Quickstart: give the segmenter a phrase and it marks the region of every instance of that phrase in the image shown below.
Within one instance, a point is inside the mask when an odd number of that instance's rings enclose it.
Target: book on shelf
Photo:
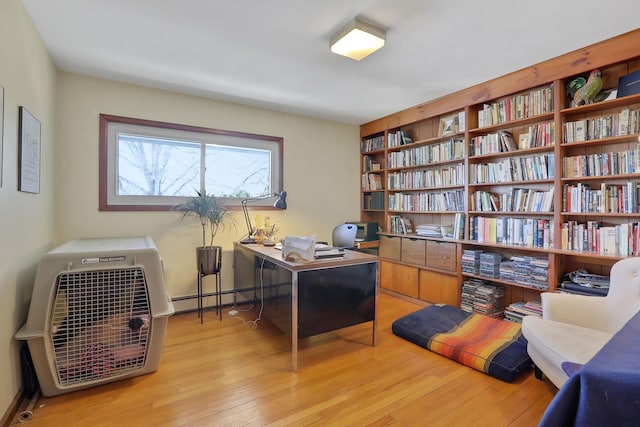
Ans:
[[[380,192],[374,192],[376,193],[363,194],[363,209],[368,210],[384,210],[384,193]]]
[[[391,232],[397,234],[406,234],[413,233],[413,230],[411,220],[408,218],[397,215],[391,215],[390,218]]]
[[[378,135],[380,136],[371,137],[366,139],[362,141],[361,146],[361,152],[366,153],[364,152],[376,151],[384,149],[384,135]]]
[[[413,140],[409,132],[401,130],[396,131],[388,133],[388,138],[387,145],[389,148],[393,148],[399,146],[411,144]]]
[[[465,113],[464,111],[460,111],[458,114],[458,120],[457,118],[458,126],[458,132],[464,132],[466,129],[466,118]]]
[[[383,188],[381,175],[376,173],[368,173],[370,172],[362,174],[362,191],[371,191],[382,190]]]
[[[627,135],[629,131],[629,113],[630,111],[628,107],[626,107],[621,110],[619,118],[619,122],[618,133],[620,135]]]
[[[369,155],[365,155],[362,159],[363,163],[363,171],[365,172],[376,171],[380,171],[381,169],[381,164],[377,162],[377,159],[373,156]]]
[[[640,70],[637,70],[630,73],[619,78],[617,93],[618,98],[631,95],[640,93]]]
[[[516,151],[518,148],[515,141],[513,134],[509,131],[505,130],[503,130],[499,132],[500,140],[504,149],[502,151],[508,152],[509,151]]]
[[[618,253],[617,234],[615,226],[607,226],[603,227],[600,227],[599,231],[600,233],[600,253],[607,255],[617,255]]]
[[[453,239],[460,240],[464,238],[465,213],[458,212],[454,215],[453,238]]]

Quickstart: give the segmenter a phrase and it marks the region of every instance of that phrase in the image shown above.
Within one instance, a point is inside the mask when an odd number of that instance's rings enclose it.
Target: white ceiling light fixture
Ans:
[[[345,56],[359,61],[384,46],[386,37],[386,31],[359,18],[355,18],[345,27],[330,38],[330,46],[333,53]]]

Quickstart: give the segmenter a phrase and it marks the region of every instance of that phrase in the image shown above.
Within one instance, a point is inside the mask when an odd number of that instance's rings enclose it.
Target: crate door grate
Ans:
[[[71,385],[121,376],[144,368],[150,331],[151,321],[148,293],[143,268],[127,268],[122,269],[67,272],[57,275],[55,296],[51,318],[51,337],[58,381],[63,386]]]

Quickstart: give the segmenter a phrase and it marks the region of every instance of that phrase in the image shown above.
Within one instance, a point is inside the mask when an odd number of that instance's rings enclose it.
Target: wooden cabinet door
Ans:
[[[419,279],[418,268],[401,265],[381,260],[380,263],[380,287],[394,291],[413,298],[418,298],[419,294]]]
[[[433,303],[445,303],[454,306],[459,306],[459,290],[457,277],[433,271],[420,270],[419,275],[419,299]]]

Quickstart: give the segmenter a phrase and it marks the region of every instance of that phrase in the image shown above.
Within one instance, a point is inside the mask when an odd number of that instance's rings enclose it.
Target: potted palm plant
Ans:
[[[232,213],[227,207],[220,203],[216,197],[208,194],[204,191],[196,191],[196,195],[190,197],[184,202],[174,206],[173,210],[181,213],[181,218],[183,219],[188,216],[196,216],[200,222],[202,229],[202,246],[196,248],[197,256],[197,263],[198,271],[204,275],[215,274],[219,272],[221,260],[222,247],[213,245],[214,239],[218,231],[224,230],[227,223],[233,221]],[[206,244],[207,230],[209,234],[209,245]]]

